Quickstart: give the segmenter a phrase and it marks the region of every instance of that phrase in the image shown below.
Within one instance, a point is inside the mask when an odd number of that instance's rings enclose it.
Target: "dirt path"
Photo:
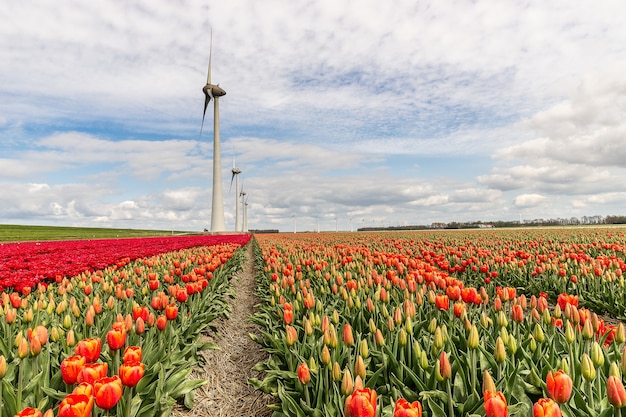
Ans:
[[[249,378],[261,376],[251,369],[255,364],[267,358],[267,354],[249,337],[249,333],[256,333],[256,326],[249,321],[249,317],[254,311],[254,306],[258,301],[254,294],[256,273],[252,246],[249,242],[246,248],[246,257],[242,269],[231,281],[236,297],[230,301],[232,310],[228,319],[220,319],[213,322],[218,330],[205,338],[219,345],[219,350],[210,350],[202,353],[207,363],[192,373],[192,377],[206,379],[210,381],[195,391],[195,405],[193,410],[189,411],[177,404],[172,413],[173,417],[194,416],[220,417],[225,416],[261,417],[272,415],[266,404],[272,403],[272,396],[255,391],[247,382]]]

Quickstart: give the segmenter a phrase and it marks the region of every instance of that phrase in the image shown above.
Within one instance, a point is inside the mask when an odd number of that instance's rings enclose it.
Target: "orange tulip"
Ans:
[[[143,376],[145,372],[145,365],[137,361],[130,362],[125,362],[119,366],[119,375],[123,385],[125,386],[132,387],[136,386],[139,381]]]
[[[607,384],[607,394],[608,400],[610,404],[617,408],[622,408],[626,403],[626,391],[622,382],[621,379],[612,375],[608,377]]]
[[[94,397],[83,394],[69,394],[60,403],[58,411],[58,417],[89,417],[93,407]]]
[[[437,294],[435,298],[435,305],[437,309],[442,310],[448,310],[449,308],[449,298],[447,295],[443,294]]]
[[[559,403],[566,403],[570,399],[572,391],[572,386],[573,384],[571,379],[563,370],[559,370],[555,373],[549,372],[546,378],[547,391],[551,399]]]
[[[156,325],[157,329],[161,331],[165,330],[165,329],[167,325],[167,319],[165,315],[160,315],[156,320]]]
[[[415,401],[410,403],[403,398],[399,398],[396,402],[393,417],[422,417],[422,406],[419,401]]]
[[[86,395],[90,397],[93,395],[93,385],[87,382],[82,382],[76,386],[72,392],[72,394],[82,394]]]
[[[125,348],[123,355],[123,361],[124,363],[137,361],[137,362],[141,362],[142,358],[142,348],[139,346],[129,346]]]
[[[115,376],[102,378],[94,382],[94,395],[96,404],[102,409],[109,410],[115,406],[121,398],[123,391],[123,387],[121,379],[116,374]]]
[[[310,372],[310,370],[305,361],[298,366],[297,371],[298,378],[300,382],[304,385],[305,385],[310,382],[311,377]]]
[[[66,384],[71,385],[77,383],[77,378],[79,373],[85,365],[86,361],[85,357],[78,355],[74,355],[63,360],[60,365],[60,369],[63,380]]]
[[[345,417],[376,417],[376,404],[377,396],[376,391],[369,388],[363,388],[354,391],[353,393],[346,398],[345,405]]]
[[[522,307],[518,304],[514,304],[512,308],[511,315],[512,313],[512,317],[515,322],[520,323],[524,321],[524,313]]]
[[[92,364],[85,364],[78,374],[77,378],[77,382],[81,383],[86,382],[93,384],[96,380],[107,376],[108,368],[108,363],[94,363]]]
[[[508,409],[507,405],[506,400],[502,392],[498,392],[484,391],[484,408],[486,417],[508,417]]]
[[[117,321],[112,324],[111,330],[108,331],[106,335],[106,339],[110,349],[114,350],[118,350],[125,346],[126,340],[126,326],[125,322],[121,321]]]
[[[174,320],[177,318],[178,312],[178,306],[174,304],[170,304],[165,307],[165,313],[167,320]]]
[[[558,404],[553,400],[549,398],[541,398],[534,404],[533,409],[533,417],[562,417],[562,413]]]
[[[27,407],[16,414],[15,413],[15,417],[42,417],[42,414],[40,410],[36,408]]]
[[[288,346],[292,346],[294,344],[298,341],[298,337],[297,330],[293,327],[289,325],[287,325],[285,330],[286,332],[286,342]]]
[[[101,339],[97,338],[88,338],[82,340],[77,343],[75,350],[75,354],[85,357],[86,362],[90,363],[94,362],[99,358],[101,351],[102,343]]]
[[[346,323],[343,328],[343,341],[347,346],[351,346],[355,343],[354,340],[352,329],[350,324]]]

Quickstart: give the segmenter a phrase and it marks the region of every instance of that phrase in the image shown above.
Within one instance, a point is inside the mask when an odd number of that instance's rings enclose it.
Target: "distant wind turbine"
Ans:
[[[233,166],[231,171],[232,173],[229,192],[232,188],[233,179],[235,182],[235,196],[236,210],[235,217],[236,215],[235,228],[236,232],[242,231],[241,223],[240,218],[241,220],[240,209],[240,200],[239,175],[242,171],[235,166],[235,160],[233,156]]]
[[[216,232],[225,231],[224,209],[222,189],[221,161],[220,140],[219,111],[219,97],[223,96],[227,93],[220,87],[211,83],[212,38],[212,33],[211,31],[210,52],[208,70],[207,82],[202,90],[205,95],[204,109],[200,133],[201,135],[208,104],[213,98],[214,104],[214,132],[213,155],[213,170],[212,199],[211,232]]]
[[[243,229],[242,231],[247,233],[248,231],[248,223],[247,210],[248,204],[247,202],[248,198],[245,193],[242,193],[245,198],[243,201]]]

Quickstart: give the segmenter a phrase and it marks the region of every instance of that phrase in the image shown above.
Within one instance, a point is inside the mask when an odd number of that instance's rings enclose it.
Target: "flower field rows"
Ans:
[[[57,276],[66,277],[74,276],[86,271],[96,271],[114,264],[121,266],[135,259],[192,247],[206,245],[213,245],[241,240],[245,243],[249,237],[231,236],[215,236],[198,235],[194,236],[160,237],[111,239],[0,243],[0,291],[8,287],[12,287],[19,291],[26,287],[35,287],[39,281],[54,280]]]
[[[626,371],[625,333],[622,322],[626,309],[624,282],[626,251],[623,229],[534,230],[480,231],[476,232],[257,235],[258,295],[265,301],[253,320],[265,330],[257,340],[272,356],[256,366],[265,372],[264,379],[250,381],[259,389],[274,395],[281,401],[273,406],[275,416],[491,416],[599,416],[620,415],[626,400],[623,375]]]
[[[193,390],[207,381],[188,378],[198,360],[198,352],[213,347],[208,343],[200,343],[199,336],[215,318],[229,312],[228,298],[233,294],[228,280],[241,266],[243,254],[237,250],[249,240],[250,235],[235,235],[58,242],[35,244],[7,244],[0,246],[2,283],[6,288],[0,295],[0,416],[54,416],[88,416],[113,415],[141,417],[169,415],[175,402],[180,400],[188,407],[193,406]]]

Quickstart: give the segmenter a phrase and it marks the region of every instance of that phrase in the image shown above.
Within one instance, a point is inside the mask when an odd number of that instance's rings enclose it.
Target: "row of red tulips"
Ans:
[[[0,298],[0,330],[5,336],[0,341],[0,416],[27,415],[41,415],[44,409],[46,416],[93,416],[107,414],[138,417],[169,415],[174,403],[179,400],[189,407],[193,405],[193,390],[207,381],[188,378],[201,350],[211,348],[210,344],[199,342],[200,333],[217,317],[228,311],[229,277],[241,267],[242,255],[238,250],[250,237],[238,235],[219,239],[232,242],[180,250],[113,266],[93,272],[88,271],[70,278],[59,278],[48,286],[41,282],[32,288],[24,287],[21,292],[3,292]]]

